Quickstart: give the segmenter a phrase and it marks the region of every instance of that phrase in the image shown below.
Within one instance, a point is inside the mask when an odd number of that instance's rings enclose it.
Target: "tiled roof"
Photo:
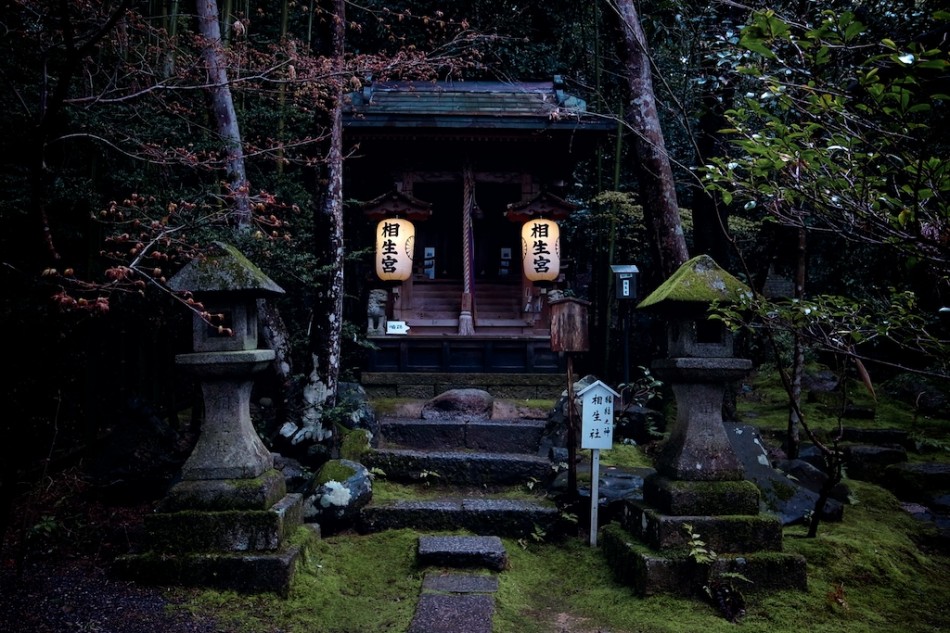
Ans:
[[[504,82],[381,82],[367,85],[361,92],[350,93],[346,110],[345,125],[350,128],[403,127],[510,129],[566,129],[589,128],[604,131],[613,129],[615,125],[588,112],[584,101],[566,93],[559,82],[505,83]]]

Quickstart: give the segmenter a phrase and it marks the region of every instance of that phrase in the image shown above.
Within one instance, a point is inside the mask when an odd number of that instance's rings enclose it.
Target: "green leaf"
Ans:
[[[744,34],[740,39],[739,45],[752,52],[757,53],[769,59],[777,59],[776,55],[767,47],[762,39],[753,37]]]

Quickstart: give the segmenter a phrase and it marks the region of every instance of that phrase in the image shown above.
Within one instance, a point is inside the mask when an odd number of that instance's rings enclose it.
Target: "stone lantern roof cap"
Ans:
[[[699,255],[686,262],[638,305],[638,309],[673,312],[704,310],[714,302],[725,303],[734,303],[744,295],[751,294],[750,288],[723,269],[709,255]]]
[[[214,293],[258,297],[274,296],[284,294],[284,290],[273,281],[234,246],[216,240],[212,252],[195,258],[168,281],[168,286],[175,291],[187,291],[204,294]]]

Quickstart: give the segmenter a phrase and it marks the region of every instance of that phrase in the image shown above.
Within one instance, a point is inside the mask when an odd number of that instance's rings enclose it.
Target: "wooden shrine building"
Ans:
[[[474,82],[367,82],[361,91],[349,94],[343,117],[346,149],[345,191],[348,198],[360,200],[370,246],[376,242],[376,268],[368,308],[368,335],[377,348],[370,356],[366,372],[447,372],[530,373],[561,372],[564,362],[550,349],[550,299],[564,283],[556,264],[570,255],[558,252],[559,242],[521,238],[523,226],[531,220],[564,220],[575,208],[563,199],[579,160],[592,157],[595,146],[615,130],[616,123],[587,112],[585,102],[566,93],[558,77],[552,82],[526,83]],[[408,242],[397,242],[397,220],[408,222]],[[549,230],[539,224],[533,228],[536,235]]]

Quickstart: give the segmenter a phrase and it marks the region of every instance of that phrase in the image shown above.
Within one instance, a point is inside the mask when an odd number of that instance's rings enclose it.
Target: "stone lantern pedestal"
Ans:
[[[638,306],[658,312],[668,320],[667,358],[654,361],[653,373],[673,388],[678,416],[656,461],[656,474],[645,479],[643,501],[626,501],[619,523],[605,528],[604,547],[619,576],[633,585],[640,594],[670,593],[685,595],[700,593],[712,578],[728,572],[738,574],[752,582],[739,588],[748,591],[807,587],[804,558],[782,552],[782,523],[777,516],[760,512],[760,493],[755,484],[744,479],[743,468],[723,427],[722,406],[726,386],[748,374],[752,361],[733,357],[732,334],[718,321],[705,317],[712,301],[731,302],[748,289],[705,255],[689,261]],[[690,558],[689,541],[695,535],[717,554],[713,563],[700,563]]]
[[[270,591],[286,596],[293,577],[300,547],[288,545],[290,537],[303,523],[301,494],[287,494],[284,476],[274,469],[273,458],[254,429],[250,415],[250,399],[255,375],[266,368],[275,357],[273,350],[257,349],[257,322],[256,299],[284,292],[233,247],[218,243],[216,254],[190,263],[168,283],[175,290],[192,292],[205,303],[207,313],[223,315],[225,323],[215,328],[196,315],[194,322],[194,352],[177,356],[176,363],[199,380],[203,397],[204,417],[198,441],[182,470],[181,480],[170,489],[155,513],[145,519],[151,550],[116,561],[119,573],[139,581],[160,584],[209,586],[248,592]]]

